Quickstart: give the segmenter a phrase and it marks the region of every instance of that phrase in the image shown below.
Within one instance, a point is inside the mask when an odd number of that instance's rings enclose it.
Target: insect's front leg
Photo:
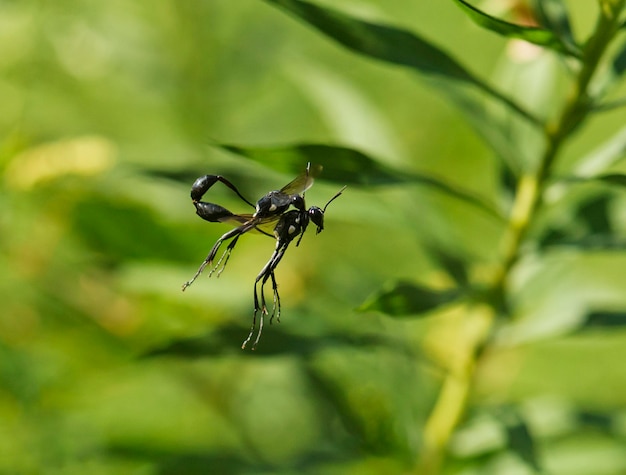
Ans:
[[[232,190],[245,202],[254,208],[256,206],[246,199],[232,183],[225,178],[219,175],[205,175],[197,179],[192,186],[190,195],[193,202],[195,203],[200,202],[203,196],[215,183],[219,181]]]

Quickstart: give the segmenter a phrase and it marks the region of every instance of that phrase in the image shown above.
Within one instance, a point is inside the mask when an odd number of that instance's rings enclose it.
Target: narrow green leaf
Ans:
[[[385,61],[413,68],[425,73],[439,75],[458,80],[475,84],[478,80],[455,60],[446,53],[413,33],[392,27],[358,20],[340,12],[300,0],[265,0],[271,3],[275,4],[304,20],[331,38],[348,48],[359,53]]]
[[[422,316],[426,313],[458,299],[463,294],[459,289],[439,290],[431,289],[416,283],[401,281],[387,286],[380,290],[367,299],[357,310],[362,312],[367,311],[377,311],[390,316],[399,317]]]
[[[560,182],[581,184],[588,183],[599,182],[620,187],[626,187],[626,174],[618,173],[608,173],[600,175],[588,177],[583,177],[569,176],[560,178]]]
[[[624,41],[617,50],[612,59],[609,67],[602,71],[602,73],[596,80],[596,87],[598,91],[597,96],[602,97],[615,86],[619,85],[626,69],[626,41]],[[592,110],[596,112],[605,111],[625,106],[625,99],[622,98],[604,103],[597,101]]]
[[[576,219],[581,222],[590,233],[594,235],[611,235],[613,230],[611,222],[610,213],[611,197],[605,193],[591,198],[581,203],[577,210]]]
[[[626,174],[612,173],[614,174],[607,174],[601,175],[595,178],[597,180],[608,184],[615,185],[622,187],[626,187]]]
[[[446,249],[439,244],[435,243],[431,243],[424,246],[428,249],[428,253],[439,266],[461,287],[465,287],[469,285],[469,279],[466,259],[465,259],[453,251]]]
[[[580,52],[572,50],[559,39],[552,31],[537,27],[531,27],[514,24],[497,18],[487,14],[463,0],[454,0],[461,8],[474,22],[483,27],[506,37],[521,39],[537,45],[549,48],[557,52],[573,56],[580,57]]]
[[[447,53],[414,33],[394,27],[362,21],[340,12],[300,0],[265,0],[269,3],[276,5],[306,22],[343,46],[357,53],[383,61],[411,68],[421,73],[475,86],[532,123],[540,125],[540,121],[519,105],[478,78]]]
[[[581,50],[575,39],[569,16],[567,7],[563,0],[533,0],[533,6],[535,11],[540,22],[543,27],[555,33],[561,40],[571,51],[576,52],[576,56],[580,56]]]
[[[396,172],[390,168],[379,163],[360,151],[345,147],[320,144],[301,144],[272,147],[244,147],[228,144],[214,144],[218,147],[252,160],[279,172],[294,175],[302,172],[306,167],[307,163],[319,164],[323,166],[323,178],[337,183],[351,185],[386,185],[403,183],[426,179],[424,176]]]
[[[223,144],[213,144],[218,147],[253,160],[277,171],[294,175],[302,172],[308,162],[323,165],[323,179],[343,185],[361,185],[365,186],[386,185],[393,185],[411,183],[428,186],[438,191],[477,207],[500,219],[501,215],[491,205],[469,192],[460,189],[447,183],[443,180],[424,174],[405,172],[399,172],[378,162],[362,152],[346,147],[334,146],[319,144],[303,144],[280,147],[269,147],[257,148]]]
[[[576,417],[580,425],[587,428],[592,428],[613,436],[618,436],[617,428],[619,430],[616,421],[616,417],[609,411],[605,412],[596,410],[578,409],[576,412]]]
[[[506,432],[508,448],[515,453],[527,464],[537,472],[542,472],[539,462],[535,445],[534,440],[528,425],[519,413],[513,409],[509,409],[503,420]]]
[[[602,329],[609,330],[617,328],[626,328],[626,311],[600,311],[598,310],[589,312],[586,316],[580,327],[581,332],[582,331],[593,329]]]
[[[626,41],[624,41],[620,48],[614,57],[612,63],[612,72],[616,79],[622,76],[626,70]]]
[[[610,235],[594,234],[575,238],[560,235],[552,235],[541,242],[541,247],[547,248],[556,247],[567,247],[576,249],[581,251],[618,252],[622,252],[626,251],[626,239]]]
[[[591,177],[600,174],[626,156],[626,125],[619,130],[601,146],[581,159],[575,171],[576,176]]]
[[[235,353],[240,355],[271,356],[284,354],[297,355],[309,355],[322,348],[331,345],[336,348],[343,346],[368,349],[386,347],[404,351],[408,354],[412,354],[412,350],[399,341],[386,335],[376,334],[331,333],[325,335],[323,339],[313,339],[288,333],[286,327],[281,325],[273,325],[270,331],[264,332],[262,341],[254,352],[246,351],[242,352],[240,344],[249,331],[249,326],[244,320],[239,324],[224,324],[214,328],[211,333],[198,337],[192,337],[175,339],[145,352],[140,356],[144,358],[165,357],[174,357],[184,359],[195,359]]]
[[[626,249],[626,239],[615,234],[611,220],[610,208],[612,199],[610,194],[604,193],[599,195],[595,195],[578,203],[574,213],[573,219],[568,219],[566,226],[549,229],[540,240],[540,247],[545,248],[558,246],[575,248],[580,250],[595,251],[622,251]]]

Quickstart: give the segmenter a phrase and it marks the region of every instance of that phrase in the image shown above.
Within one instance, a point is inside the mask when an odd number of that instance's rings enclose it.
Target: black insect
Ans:
[[[198,216],[210,222],[225,222],[238,226],[219,238],[193,277],[182,286],[183,291],[194,282],[207,266],[212,266],[209,277],[217,270],[218,277],[224,269],[232,251],[241,235],[251,231],[256,231],[276,239],[276,247],[271,257],[256,278],[254,286],[254,309],[253,320],[249,335],[243,343],[241,348],[245,348],[252,338],[255,330],[257,313],[261,311],[258,332],[253,344],[252,349],[258,344],[263,329],[264,315],[268,315],[264,291],[265,283],[271,279],[273,294],[273,303],[270,324],[275,316],[280,322],[280,298],[274,272],[291,242],[297,237],[296,247],[298,246],[310,222],[316,224],[318,234],[324,229],[324,213],[329,204],[345,191],[345,186],[329,200],[323,208],[313,206],[306,210],[304,195],[306,190],[312,186],[315,176],[320,172],[322,167],[308,164],[305,171],[288,184],[279,190],[271,191],[257,201],[256,206],[246,199],[231,182],[219,175],[206,175],[197,179],[192,186],[191,197]],[[235,214],[217,204],[200,201],[205,193],[218,181],[230,188],[245,202],[256,209],[254,214]],[[232,240],[214,266],[213,263],[221,244],[228,239]],[[260,281],[260,299],[257,291]]]

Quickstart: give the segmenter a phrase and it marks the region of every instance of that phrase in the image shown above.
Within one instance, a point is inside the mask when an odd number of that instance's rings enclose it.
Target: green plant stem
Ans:
[[[495,279],[494,288],[497,295],[503,302],[511,270],[520,257],[520,250],[533,220],[543,203],[543,194],[546,184],[550,177],[554,164],[563,144],[573,131],[577,129],[587,117],[592,105],[588,89],[591,79],[596,71],[602,55],[619,28],[619,14],[626,0],[619,0],[620,5],[614,5],[614,9],[601,9],[594,35],[590,38],[584,51],[583,64],[561,114],[555,122],[546,126],[545,133],[547,145],[535,174],[523,176],[519,181],[507,231],[503,240],[503,264]]]
[[[545,126],[546,147],[535,172],[520,177],[507,228],[502,239],[502,263],[494,278],[489,308],[477,313],[471,311],[467,321],[473,321],[472,331],[468,332],[466,346],[462,352],[462,360],[456,363],[454,370],[449,371],[425,428],[425,446],[421,462],[416,473],[423,475],[433,475],[439,473],[451,436],[462,419],[467,407],[476,369],[480,363],[480,356],[488,345],[497,316],[503,313],[511,272],[521,256],[523,244],[534,221],[543,204],[543,197],[546,185],[551,176],[555,163],[564,143],[587,117],[592,105],[589,86],[603,54],[620,27],[619,17],[626,0],[600,0],[600,13],[594,33],[585,46],[582,65],[561,113],[555,121]]]

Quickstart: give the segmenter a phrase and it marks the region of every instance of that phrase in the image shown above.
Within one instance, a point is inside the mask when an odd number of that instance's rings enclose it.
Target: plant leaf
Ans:
[[[620,251],[626,249],[626,240],[617,236],[613,229],[609,210],[611,202],[611,195],[604,193],[589,198],[577,204],[575,211],[574,219],[569,219],[566,226],[558,228],[552,228],[541,238],[540,247],[564,246],[576,248],[583,250],[607,250]]]
[[[423,73],[440,75],[465,82],[476,83],[477,79],[455,60],[446,53],[411,32],[388,26],[366,22],[349,16],[343,13],[307,2],[299,0],[265,0],[281,7],[305,21],[336,41],[355,52],[388,62],[410,67],[418,70]]]
[[[500,417],[505,427],[508,448],[515,453],[526,463],[537,472],[542,472],[537,455],[534,440],[528,425],[518,411],[510,407],[505,409]]]
[[[614,76],[615,81],[622,76],[626,70],[626,41],[624,41],[620,48],[614,57],[611,66],[613,76]]]
[[[580,57],[581,52],[580,48],[575,40],[568,13],[568,9],[563,0],[533,0],[533,6],[535,11],[540,22],[543,27],[555,33],[560,39],[571,51],[576,52],[576,56]]]
[[[619,130],[598,149],[594,150],[581,160],[575,170],[576,176],[591,177],[601,173],[613,165],[626,156],[626,125]]]
[[[606,251],[621,252],[626,251],[626,239],[608,235],[594,234],[576,238],[571,238],[557,233],[549,236],[544,239],[541,244],[542,248],[559,247],[568,247],[575,248],[579,250],[590,251]]]
[[[394,27],[363,21],[340,12],[300,0],[265,0],[269,3],[274,4],[303,20],[348,49],[360,54],[391,63],[411,68],[421,73],[475,86],[495,99],[504,104],[532,123],[540,125],[540,121],[516,103],[474,75],[447,53],[414,33]]]
[[[436,243],[425,244],[425,247],[428,251],[428,255],[432,257],[435,262],[453,279],[458,286],[463,287],[468,286],[470,282],[469,280],[467,260],[453,251],[451,251]]]
[[[626,41],[624,41],[614,54],[609,67],[602,71],[602,73],[596,80],[596,96],[600,98],[615,86],[618,85],[626,70]],[[601,112],[621,107],[626,104],[624,97],[619,99],[603,102],[596,101],[592,110],[595,112]]]
[[[300,355],[309,355],[329,345],[337,348],[343,346],[368,350],[385,347],[392,348],[412,355],[412,349],[406,346],[404,342],[379,334],[350,334],[334,333],[326,334],[323,339],[313,339],[288,333],[280,326],[274,325],[271,332],[264,333],[261,343],[254,352],[246,351],[242,352],[240,346],[242,340],[249,330],[249,326],[245,325],[225,324],[214,329],[211,333],[206,335],[175,339],[145,352],[141,356],[145,358],[161,357],[165,356],[186,359],[193,359],[230,354],[265,356],[274,356],[283,354]]]
[[[609,185],[613,185],[619,187],[626,187],[626,174],[618,173],[608,173],[595,176],[588,177],[568,176],[562,178],[559,180],[566,183],[579,184],[597,182],[601,182]]]
[[[602,329],[609,330],[618,327],[622,327],[626,328],[626,311],[607,311],[595,310],[589,312],[586,316],[580,327],[580,331],[585,331],[593,329]]]
[[[608,184],[615,185],[622,187],[626,187],[626,174],[612,173],[614,174],[607,174],[601,175],[595,178],[595,180],[601,181]]]
[[[506,37],[513,38],[517,38],[541,46],[546,47],[558,52],[572,56],[581,57],[580,52],[573,50],[562,42],[552,31],[543,28],[524,26],[508,22],[489,15],[463,0],[454,0],[459,6],[474,22],[483,27]]]
[[[415,173],[399,172],[378,162],[362,152],[346,147],[317,144],[303,144],[280,147],[265,147],[255,148],[224,144],[214,144],[219,148],[248,158],[277,171],[294,175],[303,171],[308,162],[323,165],[323,178],[344,185],[362,185],[369,186],[413,183],[428,186],[448,195],[478,207],[495,217],[502,218],[493,206],[473,194],[449,184],[443,180],[424,174]]]
[[[577,211],[577,219],[582,222],[584,226],[588,229],[591,234],[598,235],[611,235],[612,229],[609,210],[611,199],[608,195],[604,194],[591,198],[581,203]]]
[[[458,289],[439,290],[431,289],[420,284],[404,281],[399,281],[385,287],[368,298],[357,310],[362,312],[369,311],[377,311],[390,316],[399,317],[403,317],[420,316],[439,307],[457,300],[461,296],[462,292]]]
[[[583,409],[578,409],[576,412],[576,417],[579,424],[584,428],[592,428],[613,436],[618,436],[617,430],[616,418],[610,411],[603,412],[603,411]]]

